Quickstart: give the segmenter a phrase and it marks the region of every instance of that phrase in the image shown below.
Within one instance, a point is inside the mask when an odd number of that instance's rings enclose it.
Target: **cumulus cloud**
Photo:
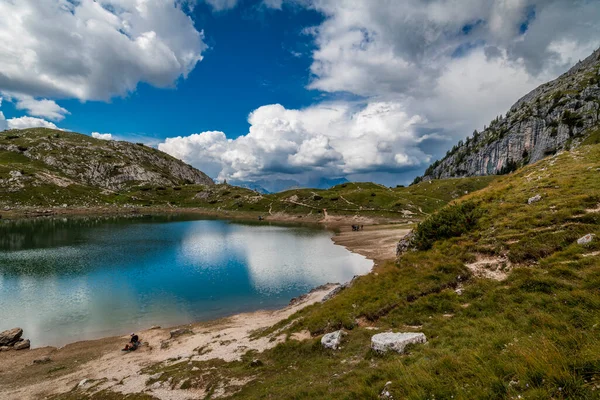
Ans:
[[[424,131],[436,130],[443,136],[455,139],[466,135],[508,109],[519,97],[540,84],[554,78],[579,60],[584,58],[600,45],[600,9],[595,2],[520,0],[509,1],[447,0],[388,2],[375,2],[368,0],[314,0],[300,2],[323,13],[326,18],[322,24],[306,31],[313,35],[317,47],[313,54],[311,88],[327,92],[348,92],[371,99],[381,99],[398,102],[408,114],[424,116],[429,123],[423,125]]]
[[[190,17],[183,12],[179,0],[82,0],[78,1],[52,0],[20,0],[0,2],[0,91],[21,95],[17,105],[36,115],[59,120],[68,112],[49,100],[34,100],[34,98],[76,98],[82,100],[105,100],[132,92],[140,81],[159,87],[171,87],[180,76],[185,77],[202,58],[202,52],[206,49],[202,32],[197,31]]]
[[[94,138],[104,140],[113,140],[113,138],[112,134],[108,133],[106,133],[92,132],[91,135]]]
[[[70,114],[69,111],[64,108],[59,106],[55,101],[46,99],[35,99],[31,96],[18,94],[4,93],[7,99],[15,102],[15,107],[19,110],[25,110],[29,115],[46,118],[56,121],[60,121],[64,119],[66,115]]]
[[[53,123],[40,118],[24,116],[17,118],[13,118],[6,120],[9,129],[23,129],[41,127],[43,128],[60,129]]]
[[[228,139],[223,132],[205,132],[184,137],[167,138],[158,148],[199,168],[214,178],[253,181],[267,177],[283,178],[292,176],[301,182],[305,182],[316,175],[323,176],[352,176],[357,174],[407,171],[423,165],[431,160],[418,148],[419,138],[414,128],[417,124],[425,122],[421,117],[407,115],[398,104],[387,102],[374,102],[367,105],[357,105],[341,103],[324,103],[298,110],[288,109],[278,104],[262,106],[250,114],[248,120],[251,126],[248,133],[235,139]]]

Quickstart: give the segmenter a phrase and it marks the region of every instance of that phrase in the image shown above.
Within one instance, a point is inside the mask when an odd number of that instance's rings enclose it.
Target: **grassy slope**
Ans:
[[[186,185],[175,187],[140,187],[119,196],[117,203],[126,203],[141,206],[160,206],[169,205],[183,208],[196,207],[212,210],[251,212],[266,215],[279,212],[297,216],[320,215],[325,208],[329,214],[345,215],[343,214],[391,217],[400,217],[412,215],[418,219],[436,210],[461,194],[478,190],[492,182],[497,177],[475,177],[454,180],[438,181],[412,186],[408,188],[398,188],[392,189],[372,183],[350,183],[339,185],[327,190],[311,189],[298,189],[274,194],[262,195],[248,189],[226,185],[218,185],[209,188],[197,185]],[[404,214],[403,211],[408,211],[413,214]]]
[[[283,331],[289,333],[305,329],[317,334],[343,327],[349,330],[342,348],[335,352],[323,350],[317,338],[304,342],[288,341],[260,355],[247,354],[241,362],[227,363],[215,361],[152,366],[149,370],[166,372],[160,379],[174,378],[173,385],[184,382],[186,387],[214,387],[218,381],[251,376],[255,379],[232,397],[237,398],[304,398],[377,399],[387,381],[393,382],[387,387],[395,398],[425,399],[522,398],[535,399],[600,398],[600,267],[598,238],[584,247],[575,242],[586,233],[600,234],[600,213],[588,211],[597,208],[600,202],[600,146],[587,146],[542,161],[496,181],[486,188],[459,201],[472,201],[481,213],[475,228],[459,237],[437,241],[430,250],[409,252],[396,261],[379,266],[375,274],[359,278],[354,285],[326,303],[309,307],[291,318],[295,322]],[[375,355],[369,349],[369,340],[374,331],[366,329],[365,325],[400,331],[422,330],[429,339],[429,344],[411,347],[408,355]],[[482,255],[505,257],[515,264],[507,280],[499,282],[472,277],[465,264]],[[527,206],[526,199],[537,194],[543,196],[540,202]],[[264,364],[259,367],[250,367],[250,358],[259,358]],[[462,296],[453,290],[459,284],[464,286]]]

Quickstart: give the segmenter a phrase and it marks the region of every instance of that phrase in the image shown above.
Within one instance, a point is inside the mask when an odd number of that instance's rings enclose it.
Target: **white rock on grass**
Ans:
[[[322,345],[326,348],[332,349],[334,350],[338,348],[341,343],[342,338],[345,333],[341,330],[339,330],[334,332],[326,334],[322,337],[321,341]]]
[[[528,199],[527,203],[530,204],[540,201],[542,198],[538,193],[537,195]]]
[[[426,336],[422,333],[396,333],[388,332],[374,335],[371,339],[371,348],[375,351],[382,353],[386,352],[389,350],[395,351],[399,353],[403,353],[405,348],[408,344],[426,343],[427,341]]]
[[[594,234],[588,234],[578,239],[577,242],[579,245],[583,245],[591,243],[592,239],[593,241]]]

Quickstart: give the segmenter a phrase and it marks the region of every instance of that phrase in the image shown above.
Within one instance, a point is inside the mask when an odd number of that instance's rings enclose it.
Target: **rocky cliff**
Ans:
[[[111,191],[117,191],[141,185],[169,185],[195,184],[212,185],[213,181],[202,172],[166,154],[148,146],[121,141],[106,141],[75,133],[41,128],[14,130],[0,132],[0,188],[0,193],[5,192],[11,193],[38,188],[62,188],[73,186]]]
[[[538,161],[548,155],[581,143],[592,135],[595,141],[600,134],[600,49],[555,80],[541,86],[529,93],[514,104],[506,115],[497,118],[481,132],[477,132],[451,149],[442,160],[437,161],[427,169],[424,176],[415,181],[435,179],[508,173],[526,164]]]

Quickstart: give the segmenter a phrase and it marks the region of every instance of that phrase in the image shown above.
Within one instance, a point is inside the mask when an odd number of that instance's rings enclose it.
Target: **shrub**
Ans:
[[[474,228],[481,214],[481,212],[475,203],[471,201],[467,201],[457,204],[453,204],[443,208],[420,223],[415,230],[412,243],[418,250],[426,250],[432,247],[436,240],[449,238],[458,237]]]
[[[22,152],[24,152],[28,150],[28,147],[22,146],[18,146],[18,150]]]
[[[314,201],[318,201],[323,199],[323,197],[319,195],[314,195],[313,198]]]

